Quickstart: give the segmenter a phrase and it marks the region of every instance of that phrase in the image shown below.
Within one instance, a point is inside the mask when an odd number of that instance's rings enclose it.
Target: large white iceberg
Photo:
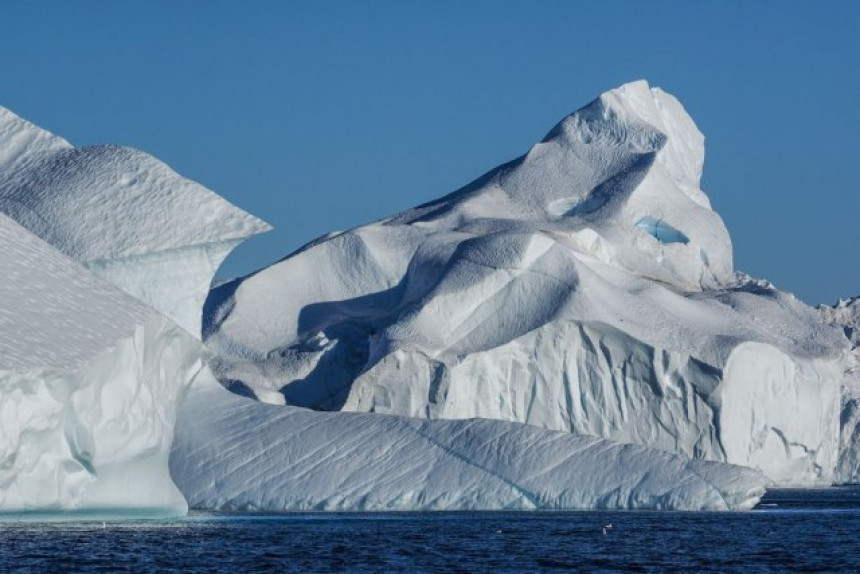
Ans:
[[[368,226],[322,238],[277,264],[211,291],[202,333],[218,355],[209,364],[223,386],[279,406],[228,393],[201,365],[201,310],[214,272],[233,245],[269,227],[140,151],[112,146],[76,148],[0,107],[0,510],[116,510],[178,515],[189,501],[195,508],[279,510],[320,509],[609,508],[742,509],[755,505],[767,480],[754,466],[781,484],[819,484],[831,479],[837,456],[839,386],[847,342],[805,305],[767,285],[733,273],[729,235],[698,185],[703,156],[702,137],[674,98],[637,82],[612,91],[563,121],[532,151],[446,198]]]
[[[195,383],[181,409],[171,461],[172,476],[193,507],[236,511],[542,509],[617,509],[740,510],[752,508],[764,493],[765,477],[751,469],[697,460],[650,449],[514,423],[486,420],[432,421],[377,414],[316,412],[294,407],[270,405],[235,395],[203,377]]]
[[[202,343],[161,314],[92,274],[0,213],[0,439],[0,512],[87,510],[164,515],[184,514],[188,506],[169,476],[168,463],[176,411],[186,388],[202,367]]]
[[[490,418],[603,437],[700,458],[755,467],[781,485],[828,484],[833,477],[838,451],[841,363],[846,341],[806,305],[766,283],[733,272],[730,237],[699,185],[704,156],[703,136],[675,98],[640,81],[614,89],[565,119],[525,155],[498,168],[451,195],[382,221],[322,238],[268,268],[213,290],[203,328],[205,341],[219,356],[210,364],[221,383],[249,389],[261,400],[319,409],[387,413],[429,419]]]
[[[0,210],[68,256],[163,313],[199,338],[201,312],[212,278],[223,259],[245,238],[269,230],[268,224],[244,212],[202,186],[175,173],[169,167],[144,152],[122,146],[94,146],[78,148],[0,107]]]

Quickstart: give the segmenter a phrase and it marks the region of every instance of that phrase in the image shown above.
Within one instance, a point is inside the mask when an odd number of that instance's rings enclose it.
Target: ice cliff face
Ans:
[[[81,510],[168,515],[183,514],[188,506],[171,480],[167,467],[177,407],[188,385],[202,366],[201,343],[167,318],[92,274],[0,213],[0,431],[0,512]]]
[[[149,514],[183,514],[188,506],[170,479],[167,465],[177,410],[189,384],[202,367],[202,346],[199,340],[201,310],[216,269],[232,248],[246,237],[269,229],[267,224],[233,206],[207,189],[182,177],[144,152],[117,146],[77,148],[0,107],[0,219],[5,243],[0,259],[0,290],[3,307],[0,321],[0,395],[2,446],[0,453],[0,511],[104,511]]]
[[[248,388],[261,400],[319,409],[386,413],[432,419],[490,418],[597,436],[696,457],[756,467],[780,484],[827,484],[833,478],[838,446],[841,358],[847,344],[806,305],[768,285],[734,273],[728,233],[699,186],[704,154],[703,137],[675,98],[638,81],[609,92],[562,121],[531,151],[446,197],[373,224],[322,238],[268,268],[214,290],[207,304],[203,329],[206,342],[219,355],[210,366],[226,387]]]
[[[171,473],[193,507],[238,511],[359,510],[572,509],[619,509],[740,510],[752,508],[764,493],[765,477],[750,469],[696,460],[650,449],[512,423],[487,420],[433,421],[363,413],[321,413],[299,408],[270,405],[232,394],[214,382],[198,379],[181,409],[171,461]]]
[[[820,305],[818,309],[824,321],[836,327],[844,334],[852,350],[843,357],[842,406],[840,420],[840,445],[838,465],[834,481],[839,484],[860,484],[860,297],[840,300],[835,306]]]
[[[200,336],[200,313],[213,276],[219,265],[234,247],[245,238],[270,229],[266,223],[234,207],[222,198],[196,183],[180,176],[150,155],[127,147],[113,146],[73,147],[66,141],[0,108],[0,210],[65,254],[139,299],[159,310],[195,336]]]

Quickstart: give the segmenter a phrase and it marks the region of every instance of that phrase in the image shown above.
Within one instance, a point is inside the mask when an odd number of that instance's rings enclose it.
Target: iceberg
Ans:
[[[720,463],[689,459],[652,449],[514,423],[478,419],[446,421],[361,413],[317,412],[295,407],[270,405],[233,394],[203,375],[196,381],[181,408],[170,465],[172,475],[192,507],[231,511],[379,511],[383,510],[582,509],[744,510],[752,508],[764,493],[766,479],[754,470]]]
[[[209,290],[213,274],[234,245],[270,227],[141,151],[115,146],[75,147],[0,107],[0,512],[73,511],[177,515],[189,508],[230,510],[614,509],[743,510],[756,504],[768,484],[825,484],[841,472],[838,417],[847,341],[812,309],[769,284],[734,272],[729,234],[699,185],[704,155],[703,138],[676,99],[639,81],[611,91],[565,119],[530,151],[451,195],[370,225],[320,238],[267,269]]]
[[[610,91],[563,120],[525,155],[499,167],[452,194],[378,222],[320,238],[273,265],[212,290],[204,311],[203,339],[216,355],[209,364],[218,381],[267,402],[321,410],[388,414],[425,419],[494,419],[650,447],[688,457],[754,467],[778,485],[823,485],[832,482],[838,459],[841,365],[847,342],[808,306],[769,284],[734,271],[729,233],[699,185],[704,161],[704,138],[676,98],[640,80]]]
[[[168,461],[177,409],[189,385],[202,367],[202,342],[156,311],[95,275],[0,213],[0,431],[0,509],[1,513],[80,511],[167,516],[185,514],[187,503],[169,476]]]
[[[0,108],[0,210],[60,251],[165,315],[199,338],[201,310],[217,268],[235,246],[248,237],[271,229],[268,224],[241,210],[199,184],[182,177],[150,155],[131,148],[111,145],[76,148],[64,140],[26,121],[4,108]]]

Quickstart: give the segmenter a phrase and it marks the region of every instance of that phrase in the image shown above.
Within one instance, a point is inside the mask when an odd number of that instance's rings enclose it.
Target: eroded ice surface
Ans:
[[[201,343],[161,314],[105,282],[0,213],[0,431],[0,512],[94,510],[170,515],[185,513],[186,502],[169,477],[168,459],[177,407],[186,388],[201,366]]]
[[[842,390],[842,407],[840,419],[840,448],[838,465],[834,481],[838,484],[860,484],[860,296],[841,300],[834,306],[821,305],[817,308],[825,321],[840,330],[849,342],[852,351],[844,356]]]
[[[0,210],[68,256],[82,263],[124,290],[154,307],[196,336],[200,335],[200,312],[213,275],[230,250],[244,238],[269,230],[267,224],[237,208],[202,186],[177,174],[164,164],[146,153],[122,146],[97,146],[74,148],[66,141],[20,118],[8,110],[0,107]]]
[[[699,185],[704,158],[703,137],[676,98],[638,81],[609,92],[561,122],[525,155],[496,169],[451,195],[376,223],[321,238],[274,265],[212,291],[203,331],[207,344],[220,355],[211,365],[221,383],[251,389],[260,400],[320,409],[388,413],[429,419],[482,417],[512,421],[654,447],[688,456],[755,466],[779,484],[829,484],[837,461],[843,338],[796,298],[733,271],[730,236]]]
[[[752,508],[764,493],[765,477],[750,469],[682,457],[641,447],[518,424],[486,420],[432,421],[377,414],[320,412],[266,404],[232,394],[213,381],[202,378],[195,383],[180,413],[171,461],[172,475],[193,508],[231,510],[450,510],[473,509],[620,509],[739,510]]]

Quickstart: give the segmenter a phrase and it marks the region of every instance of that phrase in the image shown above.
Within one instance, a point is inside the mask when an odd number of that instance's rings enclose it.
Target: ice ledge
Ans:
[[[548,431],[527,425],[488,420],[430,421],[374,414],[318,412],[265,404],[232,394],[204,376],[195,383],[180,412],[171,460],[171,474],[193,508],[238,511],[336,510],[341,511],[506,509],[609,509],[744,510],[752,508],[764,493],[767,480],[755,470],[719,463],[687,459],[678,455],[591,437]]]

